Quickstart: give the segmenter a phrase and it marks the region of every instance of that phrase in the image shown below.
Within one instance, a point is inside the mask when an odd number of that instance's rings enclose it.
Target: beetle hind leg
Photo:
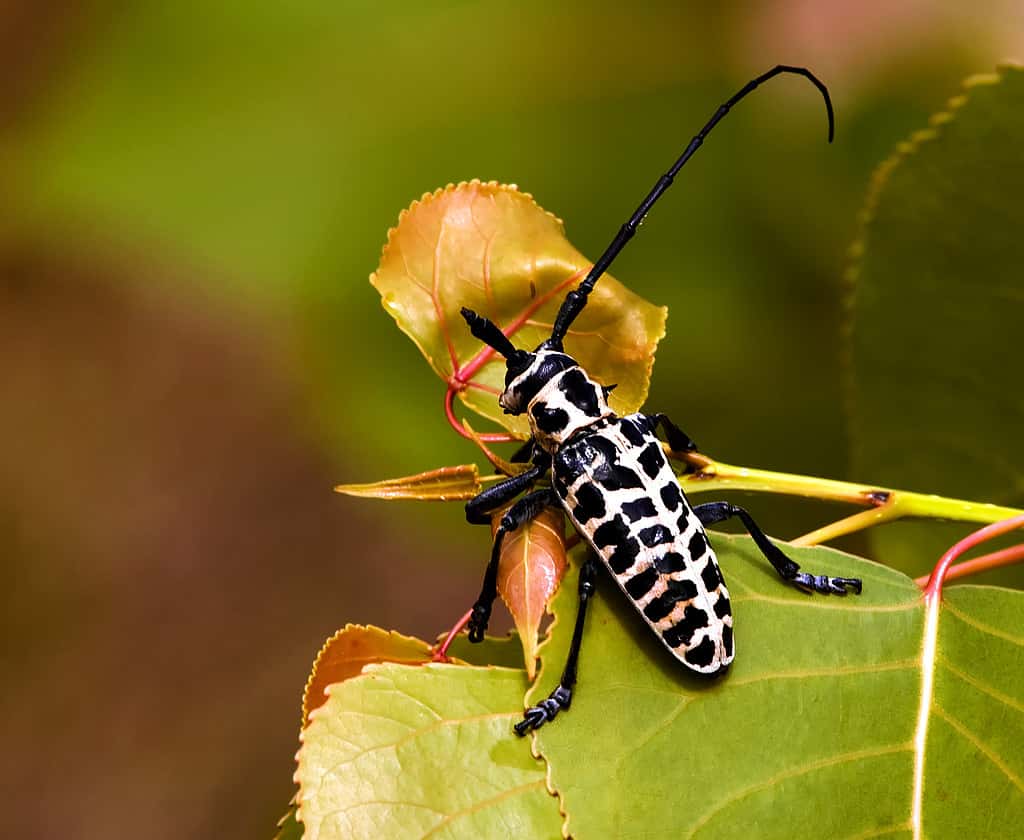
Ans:
[[[707,526],[735,516],[739,518],[757,546],[777,571],[781,578],[806,592],[845,596],[851,591],[859,595],[862,591],[862,583],[860,579],[822,575],[812,575],[802,571],[797,563],[785,555],[764,533],[745,509],[727,502],[714,502],[694,506],[694,511],[703,525]]]

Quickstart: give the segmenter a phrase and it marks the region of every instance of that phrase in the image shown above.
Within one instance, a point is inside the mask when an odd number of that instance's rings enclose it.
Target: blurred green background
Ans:
[[[384,504],[335,496],[331,485],[394,476],[474,459],[474,449],[448,429],[440,407],[443,387],[384,311],[367,280],[399,211],[427,190],[474,177],[517,183],[565,221],[570,240],[595,257],[656,178],[720,102],[751,77],[779,62],[808,65],[829,84],[837,109],[837,142],[825,145],[825,115],[814,89],[801,79],[780,78],[740,106],[715,133],[616,264],[615,276],[671,312],[648,403],[675,418],[704,450],[732,463],[861,480],[850,473],[840,364],[842,272],[871,169],[958,90],[960,79],[1022,52],[1024,28],[1016,3],[751,2],[734,4],[622,3],[371,2],[31,3],[0,4],[0,559],[5,579],[0,622],[5,690],[0,698],[8,836],[265,837],[289,800],[302,685],[321,640],[346,622],[369,622],[432,638],[472,602],[487,550],[487,534],[464,525],[460,505]],[[793,537],[839,511],[759,497],[747,502],[771,534]]]

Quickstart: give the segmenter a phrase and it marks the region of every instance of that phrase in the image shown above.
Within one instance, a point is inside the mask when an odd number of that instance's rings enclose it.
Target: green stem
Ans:
[[[687,493],[701,493],[725,490],[779,494],[854,504],[870,508],[846,517],[802,536],[792,542],[799,545],[815,545],[880,524],[903,518],[924,518],[976,523],[993,523],[1018,515],[1022,511],[992,504],[974,502],[872,485],[853,483],[731,465],[716,461],[704,455],[693,454],[681,457],[696,468],[695,472],[681,476],[680,480]]]

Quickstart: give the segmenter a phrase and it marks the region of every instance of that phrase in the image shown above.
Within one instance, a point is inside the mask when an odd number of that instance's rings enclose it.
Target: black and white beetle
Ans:
[[[582,567],[579,580],[579,605],[570,649],[559,686],[514,727],[519,736],[544,724],[570,705],[587,606],[596,586],[595,552],[662,643],[689,670],[709,676],[724,672],[734,658],[732,615],[728,593],[704,527],[737,516],[783,580],[810,592],[841,594],[861,591],[860,579],[809,575],[770,541],[744,509],[725,501],[690,506],[654,432],[660,424],[673,451],[695,451],[695,444],[663,414],[617,416],[605,400],[611,388],[598,385],[563,349],[563,340],[596,283],[635,232],[655,202],[729,109],[763,82],[784,72],[806,76],[822,93],[828,111],[830,142],[835,124],[827,88],[806,68],[779,65],[748,83],[718,109],[670,169],[658,181],[575,290],[569,292],[556,317],[551,335],[532,352],[516,348],[496,324],[464,307],[461,311],[473,334],[506,358],[507,372],[499,404],[509,415],[527,414],[532,433],[529,469],[480,493],[465,506],[469,522],[488,525],[494,512],[551,472],[551,486],[525,494],[502,517],[494,537],[491,558],[468,626],[470,641],[481,642],[494,602],[500,552],[504,536],[536,516],[544,507],[561,505],[593,551]]]

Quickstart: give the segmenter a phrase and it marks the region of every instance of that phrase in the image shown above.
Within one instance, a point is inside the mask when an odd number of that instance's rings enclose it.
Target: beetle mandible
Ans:
[[[494,536],[491,557],[468,626],[470,641],[482,641],[495,597],[499,557],[504,536],[538,515],[545,506],[561,506],[592,551],[580,570],[578,608],[571,645],[560,683],[547,699],[528,709],[514,728],[519,736],[539,727],[570,706],[588,601],[594,593],[597,574],[595,555],[602,560],[617,583],[667,649],[689,670],[710,676],[725,672],[734,657],[732,614],[728,592],[704,527],[736,516],[783,580],[809,592],[841,595],[862,590],[860,579],[808,574],[769,540],[745,509],[724,501],[690,506],[654,432],[660,426],[672,451],[696,451],[694,442],[663,414],[616,415],[606,401],[611,388],[598,385],[563,348],[563,341],[573,321],[586,306],[588,295],[681,169],[731,107],[765,81],[785,72],[808,78],[824,96],[832,142],[835,116],[826,86],[806,68],[780,65],[749,82],[721,106],[652,188],[575,290],[568,293],[559,310],[550,336],[531,352],[516,348],[496,324],[468,309],[461,309],[473,335],[506,358],[507,373],[499,404],[507,414],[526,414],[532,433],[529,449],[530,468],[480,493],[466,505],[466,517],[473,524],[490,524],[492,515],[551,472],[551,485],[522,495],[502,516]]]

